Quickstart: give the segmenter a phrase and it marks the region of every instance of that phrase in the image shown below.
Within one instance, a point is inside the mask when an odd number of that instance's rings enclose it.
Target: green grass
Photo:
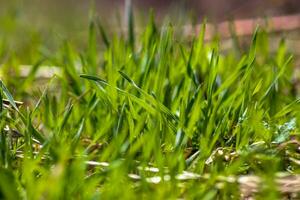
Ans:
[[[293,80],[294,70],[293,59],[282,40],[275,51],[269,49],[269,39],[265,30],[257,28],[248,49],[241,52],[234,48],[227,52],[222,52],[218,39],[208,42],[204,42],[205,23],[202,27],[200,34],[192,40],[175,33],[172,26],[157,27],[152,17],[141,35],[135,34],[132,14],[129,20],[128,37],[115,34],[108,34],[106,28],[95,18],[91,19],[87,37],[82,39],[82,45],[67,39],[62,39],[50,35],[50,41],[46,42],[47,34],[26,27],[29,38],[22,40],[16,32],[2,32],[0,39],[1,87],[0,102],[1,106],[0,137],[0,198],[7,199],[163,199],[239,199],[241,195],[238,178],[243,175],[258,175],[264,183],[261,191],[255,195],[260,199],[273,199],[282,197],[273,185],[278,173],[298,174],[300,154],[296,143],[289,142],[299,140],[298,128],[300,121],[298,92]],[[50,79],[39,79],[36,74],[45,66],[52,66],[60,72]],[[22,64],[30,65],[29,74],[25,78],[21,76]],[[16,33],[16,41],[6,36],[10,33]],[[13,100],[23,101],[24,105],[20,107]]]

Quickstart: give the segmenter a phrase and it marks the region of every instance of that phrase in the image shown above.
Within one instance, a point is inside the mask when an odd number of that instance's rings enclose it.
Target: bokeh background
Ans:
[[[276,16],[282,16],[300,14],[300,0],[130,0],[27,0],[0,0],[0,35],[3,41],[15,51],[23,52],[29,46],[36,44],[42,44],[50,49],[54,50],[59,40],[64,38],[81,43],[85,43],[86,41],[91,13],[96,13],[108,34],[122,32],[126,26],[126,3],[130,2],[134,10],[134,18],[136,30],[146,25],[149,18],[150,11],[154,13],[157,24],[170,23],[176,26],[195,24],[200,24],[205,16],[210,24],[216,24],[228,20],[251,19],[259,17],[262,18]],[[298,54],[300,49],[299,29],[286,36],[288,43],[292,50]],[[282,38],[281,35],[276,39]]]
[[[198,22],[205,16],[209,21],[218,22],[233,18],[235,19],[271,16],[278,15],[286,15],[300,12],[300,0],[132,0],[132,4],[135,9],[135,13],[139,18],[143,19],[143,17],[148,15],[149,10],[152,9],[159,20],[167,18],[174,23],[187,18],[194,20]],[[15,15],[19,15],[28,20],[34,25],[44,24],[45,22],[53,22],[54,25],[59,25],[64,26],[69,25],[74,25],[78,28],[84,25],[88,15],[91,5],[94,4],[96,11],[107,23],[116,25],[123,17],[124,7],[126,0],[96,0],[92,1],[88,0],[0,0],[0,15],[6,14],[9,10],[14,9]]]

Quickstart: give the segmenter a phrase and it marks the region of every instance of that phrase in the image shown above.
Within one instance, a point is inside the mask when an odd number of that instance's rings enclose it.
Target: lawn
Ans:
[[[199,34],[191,38],[183,35],[170,24],[158,26],[152,15],[139,35],[135,30],[133,18],[129,11],[127,32],[123,35],[118,32],[110,33],[97,17],[92,15],[84,38],[79,41],[39,31],[3,15],[0,22],[6,27],[0,34],[0,95],[0,199],[232,199],[267,199],[296,198],[299,192],[300,146],[299,125],[300,121],[299,104],[299,82],[294,59],[283,38],[275,45],[263,27],[257,27],[245,48],[238,44],[240,39],[234,37],[234,46],[223,52],[221,40],[216,36],[209,41],[204,41],[206,22],[202,23]]]

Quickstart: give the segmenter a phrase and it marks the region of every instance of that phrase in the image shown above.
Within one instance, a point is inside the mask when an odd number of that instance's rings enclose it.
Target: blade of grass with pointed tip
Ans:
[[[128,40],[129,46],[130,47],[132,52],[134,52],[135,45],[135,41],[134,24],[134,18],[133,14],[132,1],[130,0],[125,0],[125,8],[126,12],[125,13],[127,21],[126,23],[127,23],[128,36]]]
[[[6,97],[7,97],[9,102],[13,107],[16,111],[20,111],[19,110],[15,102],[13,97],[2,81],[3,80],[0,80],[0,84],[3,92]]]
[[[109,48],[110,46],[110,42],[107,35],[105,30],[101,23],[100,19],[98,17],[97,20],[97,25],[101,35],[103,41],[106,47]]]

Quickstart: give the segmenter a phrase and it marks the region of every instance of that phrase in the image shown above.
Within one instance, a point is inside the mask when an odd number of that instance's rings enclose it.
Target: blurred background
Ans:
[[[278,15],[286,15],[300,12],[300,0],[132,0],[132,4],[135,9],[135,14],[142,20],[144,16],[148,15],[150,9],[153,9],[156,17],[160,20],[167,18],[177,24],[180,20],[188,18],[198,23],[205,16],[209,21],[218,22],[228,19],[235,19],[271,16]],[[56,26],[58,25],[63,26],[67,25],[79,28],[85,25],[90,8],[94,3],[97,14],[105,21],[111,25],[113,24],[118,26],[118,20],[122,21],[122,17],[126,0],[96,0],[92,1],[86,0],[0,0],[0,15],[7,14],[7,12],[15,12],[10,14],[21,16],[29,21],[33,25],[39,25],[48,22],[52,22]]]
[[[42,44],[50,49],[56,46],[57,38],[80,42],[85,41],[88,33],[89,21],[92,11],[98,16],[103,26],[108,33],[119,33],[126,25],[126,15],[125,8],[129,1],[134,10],[134,18],[136,30],[145,26],[149,18],[150,11],[153,11],[157,24],[162,24],[170,21],[174,26],[200,24],[205,16],[210,24],[216,24],[228,20],[250,19],[259,17],[264,18],[268,18],[274,16],[280,16],[300,14],[300,0],[130,0],[27,0],[0,0],[0,35],[2,39],[1,45],[11,46],[11,50],[23,52],[27,45],[31,46],[34,44]],[[292,33],[292,36],[288,36],[291,49],[300,49],[299,31]]]

